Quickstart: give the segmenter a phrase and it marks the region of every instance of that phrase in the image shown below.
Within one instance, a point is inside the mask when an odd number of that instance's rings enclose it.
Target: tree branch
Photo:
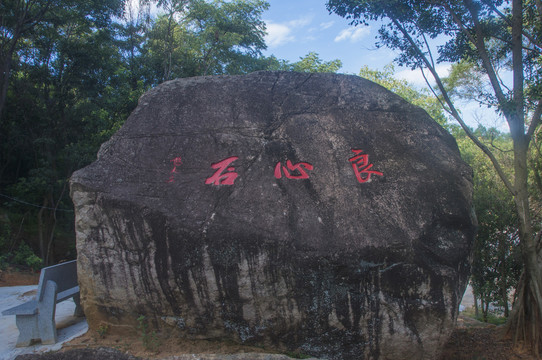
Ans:
[[[409,42],[420,60],[422,60],[425,65],[432,75],[435,80],[445,102],[447,104],[452,115],[460,125],[470,139],[488,156],[495,168],[499,176],[511,194],[515,196],[516,194],[516,190],[504,172],[504,171],[500,164],[494,155],[472,132],[463,120],[449,96],[435,68],[431,64],[431,63],[416,44],[414,40],[398,20],[392,16],[388,15],[392,22],[403,35],[405,39]]]
[[[510,130],[511,134],[515,141],[520,141],[521,137],[525,137],[524,82],[523,56],[522,45],[523,13],[522,4],[522,0],[512,0],[512,51],[513,83],[513,113],[509,120]],[[528,147],[529,138],[525,138],[526,144]]]
[[[498,9],[491,3],[486,0],[486,1],[483,2],[489,7],[504,21],[505,21],[511,28],[512,24],[509,18]],[[522,33],[532,44],[540,49],[542,49],[542,44],[534,38],[534,36],[528,32],[523,29]],[[542,19],[542,3],[540,0],[536,0],[536,5],[539,12],[539,15]],[[539,54],[541,50],[536,50]],[[535,49],[529,49],[529,48],[526,50],[533,50]]]
[[[443,103],[441,99],[433,87],[430,83],[427,77],[423,68],[420,68],[426,84],[437,100],[441,106],[443,110],[449,114],[449,115],[453,115],[451,110],[447,108],[445,103]]]
[[[542,100],[539,100],[536,108],[531,119],[531,122],[528,129],[526,136],[528,141],[531,139],[538,125],[540,125],[542,113]]]
[[[503,107],[503,112],[508,121],[507,113],[505,112],[504,105],[508,103],[508,100],[503,92],[497,75],[488,53],[483,39],[484,35],[480,24],[478,20],[478,13],[471,0],[464,0],[464,3],[471,15],[476,35],[475,37],[469,36],[469,38],[474,46],[475,46],[482,61],[483,66],[486,71],[498,101]],[[461,27],[464,33],[470,34],[460,19],[444,1],[444,7],[448,9],[457,25]]]
[[[424,42],[426,47],[427,47],[432,67],[435,67],[435,63],[433,58],[432,53],[430,50],[430,47],[426,37],[424,33],[420,30]]]

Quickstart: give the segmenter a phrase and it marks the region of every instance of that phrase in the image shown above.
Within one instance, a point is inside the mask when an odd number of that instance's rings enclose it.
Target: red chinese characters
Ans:
[[[238,176],[239,176],[232,164],[240,158],[236,156],[232,156],[217,162],[211,164],[211,168],[216,170],[214,174],[205,180],[205,184],[217,186],[222,185],[233,185]],[[309,172],[316,168],[308,162],[299,162],[294,164],[291,160],[287,160],[285,165],[280,161],[276,163],[274,170],[274,177],[280,180],[283,176],[289,179],[297,180],[302,179],[309,179]],[[369,161],[369,154],[364,154],[362,150],[352,149],[354,156],[348,159],[351,164],[358,182],[363,183],[370,182],[373,175],[379,176],[383,176],[383,172],[372,170],[373,166]],[[178,172],[178,169],[183,163],[180,156],[169,161],[173,163],[173,168],[170,172],[170,176],[167,182],[171,183],[175,182],[175,177]]]
[[[282,176],[282,172],[284,172],[285,177],[289,179],[308,179],[309,175],[307,174],[306,170],[313,171],[313,165],[305,162],[296,163],[295,165],[288,159],[285,166],[281,166],[280,162],[277,163],[275,167],[274,174],[275,178],[280,179]],[[297,172],[297,175],[293,174],[293,172]]]
[[[235,180],[239,176],[235,171],[234,173],[235,167],[227,167],[239,157],[233,156],[211,165],[212,168],[217,170],[213,175],[205,180],[205,184],[220,185],[233,185]]]
[[[371,176],[374,175],[383,176],[383,173],[375,170],[370,170],[374,165],[369,163],[369,154],[362,154],[362,150],[357,150],[351,149],[357,155],[349,159],[354,170],[357,179],[359,183],[363,183],[367,182],[371,180]]]
[[[177,167],[179,167],[182,163],[181,157],[177,157],[171,160],[170,160],[173,164],[174,166],[170,173],[170,177],[168,181],[170,183],[174,182],[174,174],[177,173]]]

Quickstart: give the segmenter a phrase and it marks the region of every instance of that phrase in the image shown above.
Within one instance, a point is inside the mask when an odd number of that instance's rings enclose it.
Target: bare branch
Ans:
[[[432,85],[430,83],[423,69],[424,68],[420,68],[422,75],[423,76],[426,83],[426,84],[437,100],[440,104],[443,110],[449,114],[450,115],[452,115],[452,111],[449,109],[447,107],[445,103],[443,103],[440,97],[436,92]]]
[[[429,44],[427,40],[427,38],[423,32],[421,32],[425,45],[428,50],[428,52],[432,66],[433,67],[435,67],[435,63],[433,58],[432,53],[430,50],[430,48]]]
[[[512,91],[508,86],[502,79],[502,77],[498,75],[498,74],[497,72],[497,76],[501,85],[506,91],[510,92]]]
[[[494,139],[492,139],[490,143],[491,147],[497,150],[502,153],[508,153],[513,152],[513,149],[506,150],[502,149],[498,146],[494,144]]]

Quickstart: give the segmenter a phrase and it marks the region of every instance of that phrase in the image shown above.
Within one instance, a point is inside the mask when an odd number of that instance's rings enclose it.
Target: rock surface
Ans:
[[[118,350],[109,348],[98,348],[96,349],[75,349],[64,352],[53,352],[42,354],[30,354],[20,355],[15,358],[15,360],[99,360],[141,360],[141,358],[125,354]]]
[[[52,352],[44,354],[29,354],[16,356],[15,360],[144,360],[145,358],[141,357],[137,357],[120,351],[116,349],[102,347],[95,349],[74,349],[63,352]],[[288,360],[293,359],[285,355],[274,354],[244,353],[246,354],[182,354],[171,357],[160,358],[162,360]],[[319,360],[314,358],[309,358],[306,360]]]
[[[472,209],[472,171],[461,159],[454,139],[419,108],[375,84],[355,76],[272,72],[259,72],[244,76],[202,77],[169,81],[146,93],[123,127],[100,150],[97,161],[71,176],[71,194],[75,205],[79,277],[83,304],[91,330],[106,322],[112,327],[137,327],[137,318],[143,314],[150,327],[189,338],[223,339],[335,359],[435,359],[452,331],[469,272],[470,257],[476,222]]]

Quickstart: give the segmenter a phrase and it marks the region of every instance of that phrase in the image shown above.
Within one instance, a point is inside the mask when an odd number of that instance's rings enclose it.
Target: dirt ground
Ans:
[[[530,355],[528,350],[513,345],[513,341],[505,336],[503,326],[499,327],[480,322],[474,319],[460,316],[457,327],[444,349],[443,354],[440,360],[533,360],[537,358]],[[142,340],[138,336],[126,337],[128,336],[118,337],[105,335],[104,338],[90,332],[66,345],[66,349],[93,347],[108,347],[120,350],[135,356],[150,359],[161,359],[185,353],[208,354],[219,353],[223,354],[244,353],[253,353],[270,352],[261,348],[235,345],[237,344],[212,341],[192,341],[173,339],[160,342],[156,352],[147,350],[142,344]]]
[[[40,274],[27,271],[19,271],[13,268],[9,268],[6,270],[0,270],[0,287],[10,286],[14,286],[37,285],[39,282],[39,278]]]
[[[444,349],[443,354],[440,360],[525,360],[533,360],[537,358],[532,356],[529,350],[524,348],[520,345],[514,346],[513,340],[506,335],[504,326],[496,326],[478,321],[474,319],[460,315],[456,327]]]
[[[103,329],[102,334],[89,332],[82,336],[64,345],[63,350],[82,349],[105,347],[116,349],[134,356],[150,359],[161,359],[180,354],[205,354],[220,353],[224,354],[243,353],[269,353],[268,349],[237,345],[238,344],[213,341],[196,341],[173,339],[148,339],[146,348],[140,336],[116,336],[108,334],[107,329]],[[514,346],[513,341],[504,335],[504,328],[486,324],[473,319],[460,315],[456,328],[444,349],[441,360],[526,360],[537,359],[521,346]],[[0,286],[13,286],[38,284],[39,274],[17,271],[0,271]]]

